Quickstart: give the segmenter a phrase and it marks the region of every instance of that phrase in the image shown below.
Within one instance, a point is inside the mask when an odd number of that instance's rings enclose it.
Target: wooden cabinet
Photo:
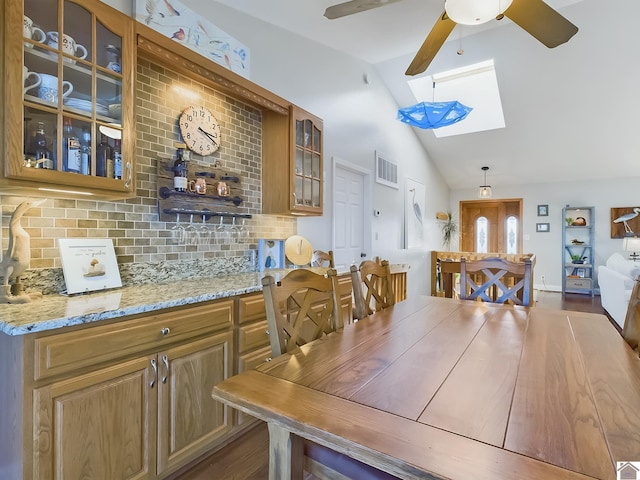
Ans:
[[[80,192],[111,199],[133,197],[135,186],[135,131],[134,127],[135,59],[134,23],[131,18],[97,0],[1,0],[4,12],[3,25],[4,54],[3,63],[4,125],[2,129],[3,167],[0,182],[4,190],[17,189],[23,195],[28,188],[30,194],[75,196]],[[119,149],[120,155],[113,153]]]
[[[323,215],[323,125],[322,120],[298,107],[292,105],[288,116],[269,111],[263,112],[263,167],[262,171],[263,185],[262,193],[263,197],[262,213],[292,215]]]
[[[33,372],[25,372],[35,380],[33,391],[33,478],[57,478],[62,479],[90,478],[101,480],[162,478],[218,445],[233,433],[234,423],[230,409],[211,398],[213,385],[233,375],[233,328],[234,299],[181,308],[111,324],[80,329],[33,339]]]

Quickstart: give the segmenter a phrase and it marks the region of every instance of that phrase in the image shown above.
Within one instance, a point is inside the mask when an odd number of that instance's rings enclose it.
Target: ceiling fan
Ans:
[[[542,0],[445,0],[445,10],[438,19],[406,71],[405,75],[415,75],[425,71],[457,24],[478,25],[494,19],[500,20],[506,16],[550,49],[568,41],[579,29]],[[335,19],[397,2],[402,0],[353,0],[327,7],[324,15],[329,19]]]

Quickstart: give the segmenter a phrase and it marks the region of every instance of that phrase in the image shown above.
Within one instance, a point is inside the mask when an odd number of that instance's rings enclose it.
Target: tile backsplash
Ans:
[[[21,224],[31,237],[31,269],[22,277],[26,288],[39,290],[46,294],[61,292],[64,285],[57,243],[57,238],[109,238],[113,240],[124,286],[251,270],[255,269],[257,238],[285,238],[296,233],[296,219],[261,214],[261,111],[172,71],[140,58],[137,70],[136,131],[136,198],[119,201],[95,201],[84,199],[49,199],[43,204],[30,210],[22,217]],[[253,218],[245,220],[249,236],[220,244],[216,242],[194,245],[178,245],[172,237],[171,228],[176,222],[159,222],[157,172],[158,162],[175,158],[175,143],[182,141],[179,131],[178,118],[182,110],[192,104],[203,104],[213,112],[221,126],[221,145],[214,155],[203,157],[193,154],[189,172],[197,171],[196,164],[209,165],[219,162],[221,168],[240,175],[243,202],[239,208],[229,207],[230,211],[251,214]],[[8,247],[8,226],[11,213],[26,198],[2,195],[0,199],[2,214],[2,254]],[[190,218],[180,218],[186,224]],[[193,222],[202,222],[199,216]]]

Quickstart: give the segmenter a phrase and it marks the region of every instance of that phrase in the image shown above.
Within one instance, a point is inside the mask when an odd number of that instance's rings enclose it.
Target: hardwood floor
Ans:
[[[265,423],[261,423],[221,450],[209,456],[192,469],[171,478],[171,480],[264,480],[268,479],[268,431]],[[549,308],[606,314],[600,303],[600,297],[576,294],[568,294],[564,296],[559,292],[536,291],[534,297],[537,308]]]

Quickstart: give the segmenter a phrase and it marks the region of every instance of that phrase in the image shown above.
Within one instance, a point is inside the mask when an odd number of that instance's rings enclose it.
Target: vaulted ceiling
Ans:
[[[544,183],[575,180],[612,179],[638,175],[635,168],[639,164],[640,138],[636,113],[640,105],[638,90],[640,83],[640,37],[633,22],[640,17],[640,3],[635,0],[548,0],[549,4],[578,27],[580,31],[567,43],[550,50],[508,19],[473,27],[457,27],[427,70],[426,75],[490,59],[494,60],[507,128],[436,139],[432,131],[415,129],[416,134],[452,189],[476,187],[482,177],[481,166],[490,166],[489,183],[494,185]],[[330,0],[218,0],[218,2],[366,61],[374,65],[400,107],[411,105],[416,102],[406,83],[405,70],[443,9],[443,2],[438,0],[405,0],[354,15],[328,21],[323,15],[325,8],[339,2]],[[210,10],[210,0],[188,0],[188,4],[197,11]],[[455,54],[462,47],[464,55]]]

